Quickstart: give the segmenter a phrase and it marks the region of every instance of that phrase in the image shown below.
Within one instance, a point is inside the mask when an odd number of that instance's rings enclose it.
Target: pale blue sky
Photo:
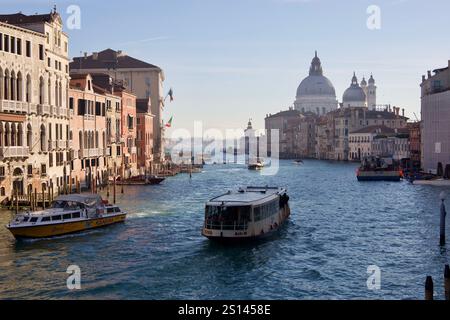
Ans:
[[[450,29],[450,2],[446,0],[425,1],[415,0],[369,0],[202,0],[96,1],[0,0],[2,12],[44,13],[50,10],[55,2],[65,20],[67,5],[78,4],[82,11],[82,30],[69,30],[71,56],[77,56],[82,52],[98,51],[110,47],[162,67],[166,75],[165,87],[174,89],[175,101],[165,109],[165,119],[174,116],[174,128],[191,128],[194,120],[204,120],[205,127],[226,128],[243,127],[249,118],[253,118],[256,127],[263,128],[265,115],[288,107],[293,103],[298,84],[307,74],[314,50],[318,50],[326,76],[333,82],[340,102],[344,91],[349,85],[354,70],[358,76],[374,74],[378,87],[378,102],[404,107],[411,118],[414,112],[420,117],[420,77],[428,70],[445,66],[450,58],[450,43],[448,33]],[[374,4],[381,8],[381,30],[371,31],[366,27],[367,7]]]

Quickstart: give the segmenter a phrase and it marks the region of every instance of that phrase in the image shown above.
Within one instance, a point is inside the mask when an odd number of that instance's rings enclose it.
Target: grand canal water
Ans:
[[[124,196],[119,197],[120,205],[130,213],[127,223],[100,230],[53,239],[21,242],[16,242],[4,227],[0,227],[0,298],[103,299],[422,299],[425,275],[433,275],[438,298],[443,296],[442,277],[444,264],[449,262],[449,250],[439,248],[439,194],[443,189],[424,186],[414,186],[407,183],[357,183],[355,176],[356,165],[308,160],[301,167],[285,160],[276,176],[263,176],[242,166],[226,165],[206,166],[203,173],[195,174],[191,181],[186,174],[167,179],[161,186],[127,187]],[[279,235],[269,241],[237,247],[228,247],[211,243],[200,235],[205,201],[229,188],[250,184],[271,184],[287,186],[291,199],[292,217]],[[82,290],[70,291],[66,288],[67,266],[76,264],[81,268]],[[373,292],[366,287],[368,265],[378,265],[381,270],[381,289]],[[5,225],[11,216],[9,212],[0,212],[0,223]]]

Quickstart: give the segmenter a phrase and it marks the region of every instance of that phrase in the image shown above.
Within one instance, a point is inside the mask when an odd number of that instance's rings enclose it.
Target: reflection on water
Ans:
[[[85,233],[50,239],[16,242],[5,228],[0,228],[0,298],[43,298],[66,299],[76,298],[135,299],[356,299],[418,299],[422,298],[424,277],[429,274],[437,279],[442,277],[443,265],[448,262],[449,254],[438,246],[439,236],[439,194],[442,189],[425,186],[413,186],[405,182],[357,183],[355,176],[356,165],[306,160],[304,165],[298,166],[286,160],[276,176],[268,177],[235,165],[213,165],[205,167],[204,172],[193,176],[181,175],[168,179],[158,186],[140,187],[125,187],[125,195],[118,194],[119,205],[129,213],[126,223]],[[244,185],[286,185],[290,194],[292,217],[275,238],[238,247],[226,246],[210,242],[200,235],[205,201],[229,189]],[[82,291],[70,292],[66,287],[67,267],[73,264],[79,265],[82,273]],[[367,266],[377,264],[382,270],[382,289],[377,292],[366,290]],[[5,225],[10,218],[9,212],[0,212],[0,224]],[[436,291],[442,296],[443,289],[436,285]]]

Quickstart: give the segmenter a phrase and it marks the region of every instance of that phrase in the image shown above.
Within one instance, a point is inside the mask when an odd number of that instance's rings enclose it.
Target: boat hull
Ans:
[[[260,240],[268,238],[274,235],[278,232],[288,219],[290,215],[290,209],[287,204],[286,207],[280,211],[280,215],[278,221],[272,225],[267,225],[263,227],[259,231],[249,229],[245,230],[227,231],[229,230],[214,230],[203,228],[202,235],[211,240],[216,242],[225,243],[236,244],[244,242],[248,242]]]
[[[392,181],[397,182],[401,180],[401,176],[400,172],[396,171],[389,172],[377,171],[368,171],[364,172],[358,172],[357,177],[358,181]]]
[[[58,224],[40,225],[36,226],[18,227],[7,227],[16,239],[30,239],[47,238],[71,234],[93,229],[104,227],[118,223],[124,222],[126,218],[126,213],[118,215],[84,220],[81,221],[65,222]]]

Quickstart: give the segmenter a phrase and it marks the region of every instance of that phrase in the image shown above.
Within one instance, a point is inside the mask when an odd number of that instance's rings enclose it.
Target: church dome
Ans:
[[[316,52],[315,56],[312,61],[308,77],[303,80],[300,84],[297,90],[297,98],[304,96],[327,96],[336,97],[335,89],[330,80],[323,75],[323,71],[320,60],[318,57]]]
[[[357,78],[355,74],[354,73],[352,80],[351,86],[344,92],[343,98],[343,102],[360,102],[365,103],[366,99],[366,96],[363,89],[359,86]]]

